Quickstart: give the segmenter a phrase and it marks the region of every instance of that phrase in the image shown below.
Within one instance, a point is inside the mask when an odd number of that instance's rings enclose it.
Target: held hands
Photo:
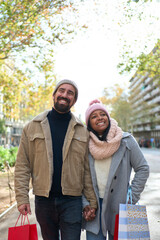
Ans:
[[[19,206],[18,209],[18,210],[22,215],[31,214],[31,211],[30,204],[23,204]]]
[[[83,216],[86,221],[90,221],[94,219],[96,215],[95,216],[96,209],[95,208],[91,208],[88,204],[83,210]]]

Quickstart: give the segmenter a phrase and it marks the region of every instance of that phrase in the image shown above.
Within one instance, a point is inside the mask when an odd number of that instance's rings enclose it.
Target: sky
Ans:
[[[143,5],[134,3],[133,2],[131,7],[137,11],[143,10],[147,17],[143,20],[139,21],[135,16],[131,22],[127,22],[124,14],[126,10],[125,4],[120,4],[127,1],[111,0],[113,1],[106,0],[96,1],[96,5],[94,0],[88,0],[87,3],[81,5],[79,9],[79,21],[86,23],[88,27],[85,33],[81,31],[77,34],[73,40],[67,44],[59,46],[56,50],[55,61],[55,72],[57,75],[59,80],[64,79],[71,79],[77,83],[79,91],[79,95],[77,103],[75,105],[75,114],[83,120],[84,120],[85,111],[90,101],[103,95],[103,89],[112,86],[116,83],[119,83],[121,87],[126,88],[129,86],[129,81],[134,72],[127,75],[120,75],[118,71],[117,66],[120,60],[120,52],[125,41],[130,44],[136,54],[138,54],[144,50],[144,45],[148,44],[148,52],[152,50],[160,32],[160,22],[154,19],[149,18],[150,15],[159,16],[158,8],[160,7],[160,3],[157,1],[153,1],[152,5],[146,5],[145,10]],[[149,34],[148,43],[146,40]],[[120,39],[124,39],[121,42]]]
[[[119,80],[124,80],[118,74],[118,70],[116,69],[116,65],[117,51],[111,51],[117,45],[112,42],[109,42],[106,38],[100,37],[92,36],[88,39],[80,39],[72,43],[67,46],[61,48],[57,55],[55,69],[58,74],[60,79],[70,79],[76,82],[78,86],[79,92],[79,97],[75,107],[77,115],[84,115],[84,108],[86,108],[91,100],[101,97],[103,93],[103,89],[106,87],[111,86]],[[104,43],[107,42],[107,44]]]

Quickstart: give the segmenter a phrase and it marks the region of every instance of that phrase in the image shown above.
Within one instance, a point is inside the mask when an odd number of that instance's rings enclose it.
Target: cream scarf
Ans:
[[[120,128],[115,120],[111,118],[110,121],[111,126],[107,136],[106,141],[100,141],[97,137],[96,135],[91,132],[90,133],[89,149],[93,157],[97,160],[105,159],[111,157],[118,149],[119,148],[122,137],[123,132],[121,128]]]

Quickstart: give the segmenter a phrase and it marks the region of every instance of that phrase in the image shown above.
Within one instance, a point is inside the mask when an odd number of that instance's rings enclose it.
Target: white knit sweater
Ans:
[[[104,197],[105,189],[108,177],[110,167],[112,158],[110,156],[109,158],[100,160],[96,160],[95,158],[95,162],[94,160],[96,174],[98,187],[99,191],[99,197],[102,198]]]

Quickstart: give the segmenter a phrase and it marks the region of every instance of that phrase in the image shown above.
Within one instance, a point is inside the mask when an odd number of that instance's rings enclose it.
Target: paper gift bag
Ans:
[[[119,223],[118,240],[130,240],[128,239],[137,240],[150,240],[150,236],[148,222],[146,208],[147,207],[142,205],[124,204],[120,204],[119,211]]]
[[[119,218],[119,214],[117,214],[115,218],[115,223],[114,236],[114,240],[118,240],[118,232]]]
[[[30,224],[28,219],[28,215],[24,216],[24,220],[23,217],[23,215],[20,214],[14,227],[10,227],[8,230],[8,240],[38,240],[37,228],[36,224]],[[18,221],[20,217],[21,215],[21,225],[19,226],[17,226]],[[25,219],[27,216],[28,224],[25,224]]]

